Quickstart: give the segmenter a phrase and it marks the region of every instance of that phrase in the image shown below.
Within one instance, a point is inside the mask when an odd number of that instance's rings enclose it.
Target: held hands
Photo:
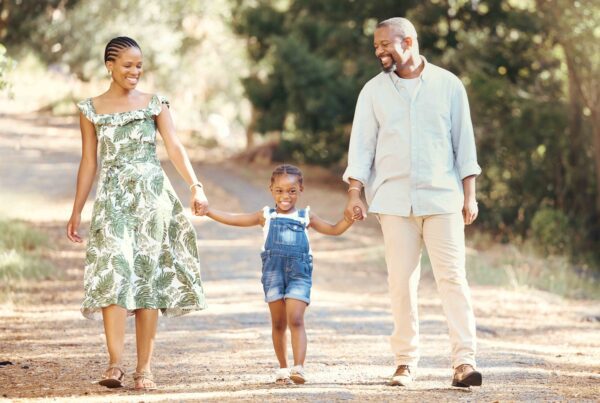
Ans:
[[[366,211],[367,211],[366,207],[362,201],[359,196],[349,196],[344,213],[345,218],[352,221],[363,220],[366,218]]]
[[[463,216],[464,221],[465,225],[469,225],[473,223],[476,219],[478,215],[478,206],[476,201],[474,197],[472,198],[465,198],[464,206],[462,210]]]
[[[82,243],[83,239],[78,235],[78,229],[80,224],[81,218],[80,214],[73,214],[70,219],[67,225],[67,236],[70,241],[74,243]]]
[[[196,187],[196,186],[192,188],[191,207],[192,214],[199,216],[203,216],[207,214],[209,209],[209,203],[205,195],[202,187]]]

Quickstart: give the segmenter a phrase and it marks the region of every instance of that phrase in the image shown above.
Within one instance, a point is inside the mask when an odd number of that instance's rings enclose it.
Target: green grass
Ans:
[[[43,259],[41,255],[44,250],[48,249],[49,243],[47,236],[32,228],[27,224],[21,221],[0,219],[0,292],[5,291],[10,288],[11,284],[19,280],[49,278],[53,270],[53,266],[48,262]]]
[[[538,255],[528,245],[512,246],[494,244],[485,241],[486,247],[481,244],[477,245],[477,254],[470,253],[467,257],[467,276],[470,284],[497,286],[511,288],[532,288],[546,291],[569,298],[586,299],[600,299],[600,283],[598,279],[598,274],[594,274],[588,266],[574,266],[565,256],[550,256],[542,257]],[[424,250],[422,262],[423,273],[431,272],[431,265],[427,255]]]

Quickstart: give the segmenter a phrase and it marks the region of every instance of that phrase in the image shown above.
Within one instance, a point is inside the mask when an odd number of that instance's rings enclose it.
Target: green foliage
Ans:
[[[14,68],[16,64],[14,60],[7,56],[5,46],[0,42],[0,92],[6,89],[9,87],[9,83],[6,77],[7,74]]]
[[[18,46],[23,44],[31,39],[31,33],[36,31],[40,20],[46,23],[51,22],[56,19],[67,10],[75,6],[79,0],[37,0],[33,1],[13,0],[3,0],[0,4],[0,40],[8,44]]]
[[[544,255],[561,255],[569,251],[569,243],[571,238],[570,233],[569,223],[568,219],[564,213],[558,210],[550,208],[542,208],[535,213],[531,222],[531,239],[535,244],[537,249]]]
[[[386,15],[388,10],[394,10],[389,15],[404,14],[413,2],[405,2],[401,5],[393,1],[364,2],[338,1],[325,2],[309,0],[290,1],[284,9],[280,3],[263,1],[251,2],[240,0],[234,6],[233,25],[236,32],[247,39],[248,53],[254,64],[249,76],[243,81],[245,91],[255,110],[257,117],[256,130],[263,133],[274,131],[283,132],[283,140],[277,154],[278,158],[327,165],[340,161],[344,156],[357,95],[365,81],[377,73],[379,68],[373,56],[371,32],[376,20]]]
[[[476,2],[441,0],[433,2],[376,2],[296,0],[280,3],[237,0],[233,19],[236,32],[247,39],[250,56],[256,65],[244,87],[258,115],[257,131],[282,131],[282,140],[274,158],[280,160],[343,165],[357,94],[365,82],[380,71],[372,50],[372,31],[377,21],[394,16],[406,16],[414,23],[419,34],[420,51],[429,61],[448,69],[460,77],[467,88],[483,174],[477,181],[481,212],[478,225],[506,241],[525,238],[539,206],[553,206],[564,214],[570,226],[579,228],[578,235],[572,238],[572,250],[592,251],[600,262],[600,210],[592,208],[598,195],[594,158],[600,163],[600,154],[591,147],[594,105],[600,105],[597,86],[599,52],[588,51],[598,46],[600,7],[592,1],[572,2],[559,0],[546,2],[518,2],[506,0],[491,0]],[[581,91],[568,91],[572,74],[587,84]],[[595,99],[586,115],[582,110],[585,98]],[[565,71],[570,54],[575,63]],[[573,38],[565,47],[560,38]]]
[[[11,56],[18,60],[32,52],[53,70],[78,77],[82,81],[106,80],[107,72],[103,58],[104,47],[111,38],[122,35],[130,36],[140,44],[144,57],[144,78],[139,89],[146,91],[155,91],[172,97],[177,115],[177,126],[191,128],[204,133],[212,128],[207,122],[210,114],[219,114],[230,122],[232,131],[238,131],[247,112],[247,106],[239,100],[243,98],[243,89],[238,77],[248,64],[242,41],[234,35],[227,23],[230,17],[230,5],[224,1],[171,0],[167,2],[138,0],[88,0],[84,1],[64,0],[2,0],[0,4],[0,14],[4,5],[9,3],[12,10],[6,27],[7,37],[0,39],[7,47]],[[98,94],[75,94],[70,97],[92,96]],[[2,17],[0,17],[0,33],[2,30]]]

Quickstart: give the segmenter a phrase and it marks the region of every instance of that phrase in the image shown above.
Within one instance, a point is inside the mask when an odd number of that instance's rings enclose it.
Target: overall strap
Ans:
[[[308,215],[309,207],[306,207],[308,208],[298,210],[298,216],[300,219],[300,220],[306,229],[307,228],[310,222],[309,213]]]

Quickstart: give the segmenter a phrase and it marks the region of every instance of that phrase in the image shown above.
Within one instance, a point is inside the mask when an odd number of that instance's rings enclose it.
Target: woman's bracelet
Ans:
[[[362,190],[362,188],[358,187],[349,187],[347,190],[348,193],[353,190],[357,190],[360,193]]]
[[[189,186],[190,191],[194,188],[192,187],[196,187],[196,186],[202,189],[203,187],[202,183],[198,181],[199,182],[194,182],[193,184]]]

